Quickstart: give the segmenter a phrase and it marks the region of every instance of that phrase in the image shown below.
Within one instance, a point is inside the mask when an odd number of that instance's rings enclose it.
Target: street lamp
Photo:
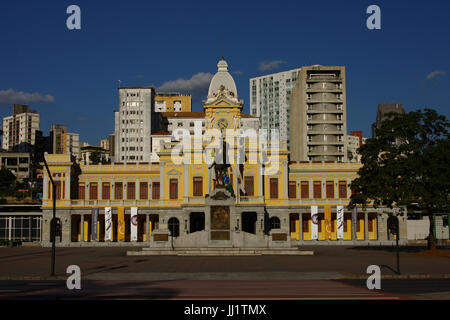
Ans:
[[[47,172],[52,185],[53,207],[53,217],[50,224],[51,226],[50,230],[51,236],[52,246],[51,267],[51,276],[55,276],[55,249],[56,233],[55,235],[56,227],[56,185],[52,178],[46,159],[47,153],[45,153],[43,158],[45,167],[46,167]]]

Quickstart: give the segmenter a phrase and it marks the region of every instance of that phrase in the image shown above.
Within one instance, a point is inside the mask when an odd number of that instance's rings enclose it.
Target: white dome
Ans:
[[[222,85],[231,92],[233,92],[235,97],[237,98],[237,90],[236,85],[232,76],[228,71],[228,65],[226,61],[222,58],[217,64],[218,70],[216,74],[213,77],[210,83],[208,94],[208,98],[213,96],[213,95]]]

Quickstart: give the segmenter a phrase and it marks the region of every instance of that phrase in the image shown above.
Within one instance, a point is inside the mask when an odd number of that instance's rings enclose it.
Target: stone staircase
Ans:
[[[199,256],[250,256],[273,255],[314,255],[313,251],[300,250],[297,248],[242,248],[225,247],[213,246],[215,247],[195,248],[160,248],[148,247],[144,248],[140,251],[127,251],[127,256]]]

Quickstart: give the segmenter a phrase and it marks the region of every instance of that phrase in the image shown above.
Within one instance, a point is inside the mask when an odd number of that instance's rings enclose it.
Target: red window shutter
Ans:
[[[276,178],[271,178],[270,181],[270,198],[275,199],[279,198],[278,197],[278,179]]]
[[[98,198],[98,190],[97,183],[90,183],[89,188],[89,199],[92,200],[97,200]]]
[[[297,192],[296,187],[296,182],[294,181],[290,181],[289,184],[288,194],[289,198],[296,199],[297,197],[296,190]]]
[[[133,182],[128,182],[127,187],[127,199],[130,200],[134,200],[136,199],[135,194],[135,183]]]
[[[317,199],[321,199],[322,197],[321,186],[321,182],[319,182],[315,181],[313,187],[314,198]]]
[[[326,186],[326,197],[329,199],[333,199],[334,197],[334,183],[331,181],[327,181]]]
[[[140,199],[143,200],[147,200],[148,198],[148,184],[145,182],[140,182]]]
[[[246,195],[249,196],[254,196],[254,177],[252,176],[246,176],[245,179],[245,187]]]
[[[103,183],[102,186],[102,200],[110,200],[110,184],[108,183]]]
[[[152,199],[160,199],[160,182],[153,182],[152,187]]]
[[[123,186],[121,182],[117,183],[116,182],[114,188],[115,194],[115,200],[122,200],[123,196]]]
[[[203,188],[202,181],[202,177],[194,177],[193,180],[193,195],[196,196],[202,196],[203,194]]]
[[[340,181],[339,184],[339,198],[343,199],[347,198],[347,183],[344,181]]]
[[[307,182],[303,181],[302,183],[301,181],[301,198],[304,199],[308,199],[309,197],[309,182]]]
[[[170,179],[170,199],[178,199],[178,180],[176,179]]]
[[[84,184],[80,184],[78,188],[78,199],[83,200],[85,199],[85,186]]]

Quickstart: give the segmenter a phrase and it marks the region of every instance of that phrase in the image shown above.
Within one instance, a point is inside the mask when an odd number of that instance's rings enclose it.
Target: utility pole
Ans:
[[[43,159],[43,160],[50,180],[52,185],[52,190],[53,190],[52,194],[53,198],[53,217],[50,224],[51,226],[50,230],[52,243],[52,247],[51,266],[51,276],[55,276],[55,249],[56,233],[55,235],[56,227],[56,185],[53,180],[47,163],[46,160],[45,153]],[[46,187],[45,185],[44,188]]]

